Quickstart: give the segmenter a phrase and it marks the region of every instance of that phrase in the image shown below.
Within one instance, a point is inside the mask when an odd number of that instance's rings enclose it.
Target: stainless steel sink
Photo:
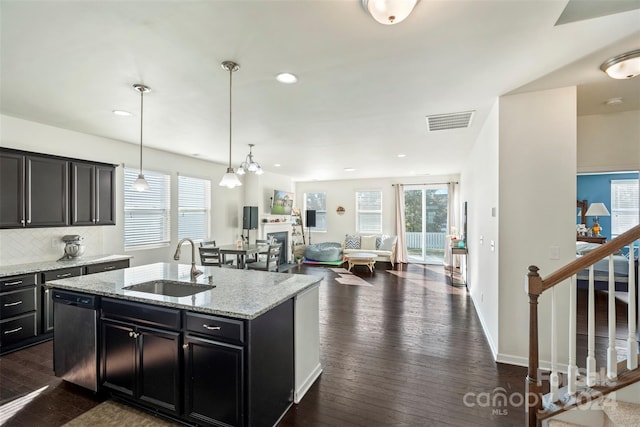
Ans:
[[[197,293],[207,291],[215,288],[215,286],[211,285],[172,281],[168,280],[155,280],[153,281],[145,282],[129,286],[123,289],[126,290],[156,294],[174,297],[181,297],[193,295]]]

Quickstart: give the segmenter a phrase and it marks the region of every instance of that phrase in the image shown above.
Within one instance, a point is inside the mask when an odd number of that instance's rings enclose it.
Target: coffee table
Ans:
[[[376,254],[364,252],[355,252],[357,253],[346,254],[345,257],[348,263],[348,272],[356,265],[364,265],[368,267],[372,274],[375,267],[375,259],[377,256]]]

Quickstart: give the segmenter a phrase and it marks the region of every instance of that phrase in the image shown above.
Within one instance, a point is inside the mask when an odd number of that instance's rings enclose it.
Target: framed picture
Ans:
[[[291,215],[294,199],[294,193],[283,191],[278,190],[274,190],[274,194],[272,202],[271,214],[276,215]]]

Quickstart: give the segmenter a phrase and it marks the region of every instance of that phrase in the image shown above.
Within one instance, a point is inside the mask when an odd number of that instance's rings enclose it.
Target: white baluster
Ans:
[[[595,304],[594,281],[594,265],[592,264],[589,268],[588,302],[588,350],[586,362],[587,378],[587,386],[591,387],[596,385],[597,381],[596,363],[595,356]]]
[[[609,256],[608,296],[608,333],[609,337],[608,341],[607,358],[607,377],[612,380],[617,378],[617,355],[615,347],[616,331],[615,290],[614,263],[613,254]]]
[[[638,346],[636,340],[636,306],[637,302],[636,291],[636,283],[634,259],[634,246],[633,242],[629,247],[628,290],[628,328],[627,351],[627,367],[630,371],[638,368]]]
[[[573,395],[577,393],[576,384],[578,372],[578,368],[576,364],[576,333],[577,311],[577,290],[576,277],[575,275],[570,278],[569,321],[569,356],[567,376],[568,376],[568,394]]]
[[[555,286],[551,290],[551,364],[550,387],[550,396],[551,402],[555,402],[559,399],[558,395],[559,383],[557,367],[557,340],[556,317],[556,307]]]

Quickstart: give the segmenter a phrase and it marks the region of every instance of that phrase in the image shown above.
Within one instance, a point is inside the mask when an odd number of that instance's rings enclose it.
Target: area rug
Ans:
[[[120,427],[124,426],[131,427],[179,426],[179,425],[158,417],[111,400],[107,400],[63,425],[63,427],[84,427],[88,426],[105,427]]]

